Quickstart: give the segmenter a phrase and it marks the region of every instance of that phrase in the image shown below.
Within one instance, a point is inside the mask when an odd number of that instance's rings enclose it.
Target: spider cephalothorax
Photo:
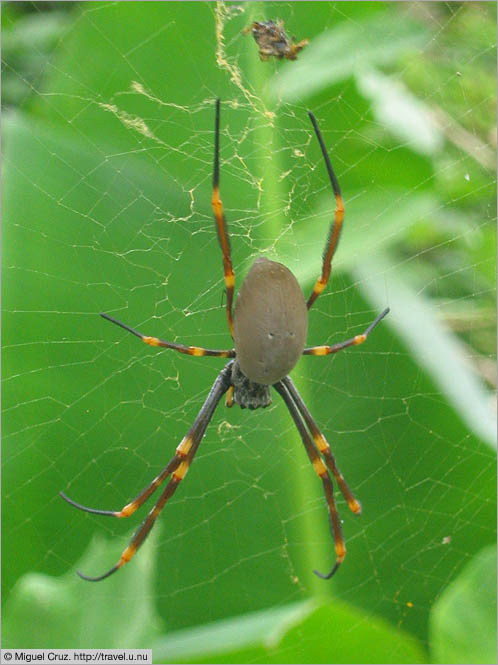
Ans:
[[[270,386],[252,381],[244,374],[237,359],[232,363],[231,377],[233,392],[233,401],[243,409],[248,407],[251,411],[260,408],[265,408],[271,404]]]
[[[217,405],[225,394],[227,407],[235,402],[242,408],[256,409],[271,404],[270,387],[274,388],[282,397],[298,430],[313,468],[323,484],[335,545],[336,561],[328,574],[314,573],[323,578],[330,578],[342,562],[346,553],[339,516],[336,508],[331,473],[352,512],[359,515],[361,508],[338,469],[329,445],[288,375],[302,355],[327,355],[364,342],[371,331],[388,312],[387,307],[363,333],[337,344],[305,347],[309,309],[328,283],[332,259],[339,240],[344,214],[344,208],[338,182],[332,168],[322,137],[313,114],[309,113],[323,156],[336,201],[336,208],[323,255],[322,271],[307,301],[294,275],[282,264],[261,257],[256,259],[240,288],[233,316],[232,309],[235,282],[232,265],[228,230],[219,193],[219,137],[220,101],[216,101],[214,166],[212,203],[218,236],[223,256],[227,323],[236,348],[219,350],[180,344],[145,335],[104,313],[103,317],[138,337],[148,345],[169,348],[188,355],[231,358],[216,379],[195,421],[176,449],[175,454],[162,471],[135,499],[118,511],[111,511],[89,508],[77,503],[61,492],[61,496],[74,507],[91,513],[116,517],[127,517],[133,514],[168,477],[169,481],[158,500],[134,535],[115,566],[99,577],[91,577],[78,573],[84,580],[99,581],[114,573],[132,558],[149,533],[162,509],[187,473]]]

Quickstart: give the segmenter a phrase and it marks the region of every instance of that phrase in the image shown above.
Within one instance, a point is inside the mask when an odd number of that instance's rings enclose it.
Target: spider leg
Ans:
[[[235,349],[225,350],[208,349],[201,347],[184,345],[162,340],[158,338],[144,335],[136,330],[105,313],[101,313],[102,317],[126,330],[139,338],[145,343],[151,346],[169,348],[188,355],[197,356],[223,357],[230,358],[235,357]]]
[[[289,392],[293,400],[305,422],[314,440],[316,446],[323,456],[328,467],[334,476],[345,499],[351,511],[357,515],[361,515],[361,505],[354,496],[337,466],[335,459],[328,442],[316,423],[293,382],[289,376],[281,380]]]
[[[233,327],[232,306],[235,283],[231,257],[230,241],[227,224],[219,191],[219,136],[220,114],[220,101],[219,97],[216,101],[215,130],[215,145],[214,156],[213,179],[212,205],[216,222],[217,233],[223,256],[224,276],[227,296],[226,309],[227,319],[230,332],[233,339]]]
[[[80,510],[93,514],[122,518],[131,516],[136,510],[142,506],[145,502],[172,472],[176,470],[186,455],[191,446],[191,437],[189,432],[182,440],[176,450],[175,454],[168,464],[156,478],[134,499],[119,511],[104,510],[91,508],[78,503],[69,497],[62,491],[58,493],[67,503]]]
[[[198,415],[189,431],[178,448],[177,454],[158,478],[164,475],[169,466],[170,468],[171,478],[154,506],[137,530],[115,565],[102,575],[95,577],[89,577],[77,571],[80,577],[88,581],[100,581],[108,577],[121,568],[125,563],[129,562],[147,537],[157,518],[168,500],[174,493],[188,471],[217,405],[231,384],[231,370],[232,362],[229,362],[218,375]],[[144,497],[141,503],[154,491],[154,481],[139,497]],[[103,514],[113,514],[108,511]],[[178,452],[181,447],[181,456]],[[177,456],[181,458],[178,463]],[[80,506],[71,502],[78,507]]]
[[[336,201],[336,206],[334,214],[334,218],[330,228],[323,255],[322,272],[315,285],[307,301],[307,308],[309,310],[317,298],[324,289],[328,282],[331,270],[331,262],[339,241],[344,215],[344,206],[339,184],[331,165],[329,157],[321,134],[316,120],[312,112],[307,112],[313,125],[323,156]]]
[[[323,345],[305,348],[303,351],[303,355],[327,355],[332,354],[349,347],[359,345],[366,341],[367,338],[370,333],[385,316],[389,313],[390,309],[386,307],[368,327],[363,334],[357,335],[354,337],[345,341],[330,346],[328,345]]]
[[[226,399],[225,404],[227,408],[231,408],[232,407],[234,402],[233,399],[234,387],[235,386],[231,385],[228,390],[226,394]]]
[[[331,525],[331,531],[335,542],[336,562],[328,574],[323,574],[316,570],[313,572],[322,579],[328,579],[332,577],[344,559],[346,552],[340,521],[335,503],[333,487],[332,481],[308,432],[293,398],[283,380],[273,385],[282,397],[292,417],[301,437],[309,458],[317,475],[321,478],[328,507]]]

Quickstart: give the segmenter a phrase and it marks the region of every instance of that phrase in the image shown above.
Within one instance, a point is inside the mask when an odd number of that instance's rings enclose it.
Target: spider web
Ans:
[[[486,5],[420,4],[380,8],[373,3],[317,3],[308,19],[296,3],[265,3],[266,17],[279,17],[310,44],[295,63],[259,62],[251,36],[240,33],[263,9],[255,4],[126,3],[122,5],[86,3],[72,17],[54,52],[46,59],[40,80],[27,80],[20,64],[7,64],[7,72],[27,86],[29,114],[9,113],[5,123],[16,150],[7,153],[7,180],[4,318],[4,530],[7,586],[29,569],[56,576],[71,570],[97,531],[124,549],[132,525],[69,511],[56,495],[61,489],[85,505],[119,510],[163,468],[195,417],[224,361],[150,349],[97,316],[105,311],[148,335],[213,348],[231,347],[224,314],[222,264],[210,205],[215,97],[221,96],[221,192],[229,225],[237,285],[260,253],[291,266],[307,295],[320,271],[320,258],[335,202],[306,111],[310,106],[316,114],[344,194],[347,218],[329,286],[311,310],[308,344],[336,343],[362,332],[385,305],[393,310],[364,345],[328,358],[302,358],[292,375],[365,511],[355,520],[338,497],[348,551],[344,565],[328,589],[310,571],[332,566],[333,552],[322,491],[289,416],[276,394],[271,408],[252,413],[219,405],[188,476],[160,518],[154,603],[169,629],[182,628],[327,593],[387,619],[428,644],[427,615],[438,596],[479,548],[493,541],[494,267],[488,248],[494,236],[496,179],[492,123],[495,95],[479,96],[461,79],[485,71],[495,40],[455,43],[464,26],[478,26]],[[438,75],[425,81],[419,63],[431,62]],[[377,46],[356,42],[363,29]],[[112,561],[95,561],[97,575]]]

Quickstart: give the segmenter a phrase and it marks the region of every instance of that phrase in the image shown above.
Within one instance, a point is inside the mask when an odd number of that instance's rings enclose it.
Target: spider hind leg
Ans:
[[[177,453],[160,475],[139,496],[136,501],[128,505],[133,507],[133,511],[146,500],[163,479],[171,475],[170,479],[156,503],[138,528],[116,564],[102,575],[95,577],[91,577],[77,571],[82,579],[93,582],[97,582],[105,579],[113,574],[132,559],[135,554],[147,537],[165,505],[172,496],[187,473],[218,403],[231,385],[231,368],[234,361],[230,360],[221,371],[215,381],[193,424],[177,449]],[[88,512],[107,515],[126,516],[110,511],[100,511],[87,508],[71,500],[63,494],[63,498],[74,506]]]

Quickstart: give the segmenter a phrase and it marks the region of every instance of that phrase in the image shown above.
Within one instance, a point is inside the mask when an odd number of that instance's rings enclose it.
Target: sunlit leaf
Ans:
[[[497,561],[496,546],[491,546],[478,553],[467,565],[454,582],[450,584],[436,603],[432,611],[430,621],[432,650],[436,663],[473,663],[485,665],[496,662],[497,640],[496,614],[497,610],[496,588],[497,584]]]

